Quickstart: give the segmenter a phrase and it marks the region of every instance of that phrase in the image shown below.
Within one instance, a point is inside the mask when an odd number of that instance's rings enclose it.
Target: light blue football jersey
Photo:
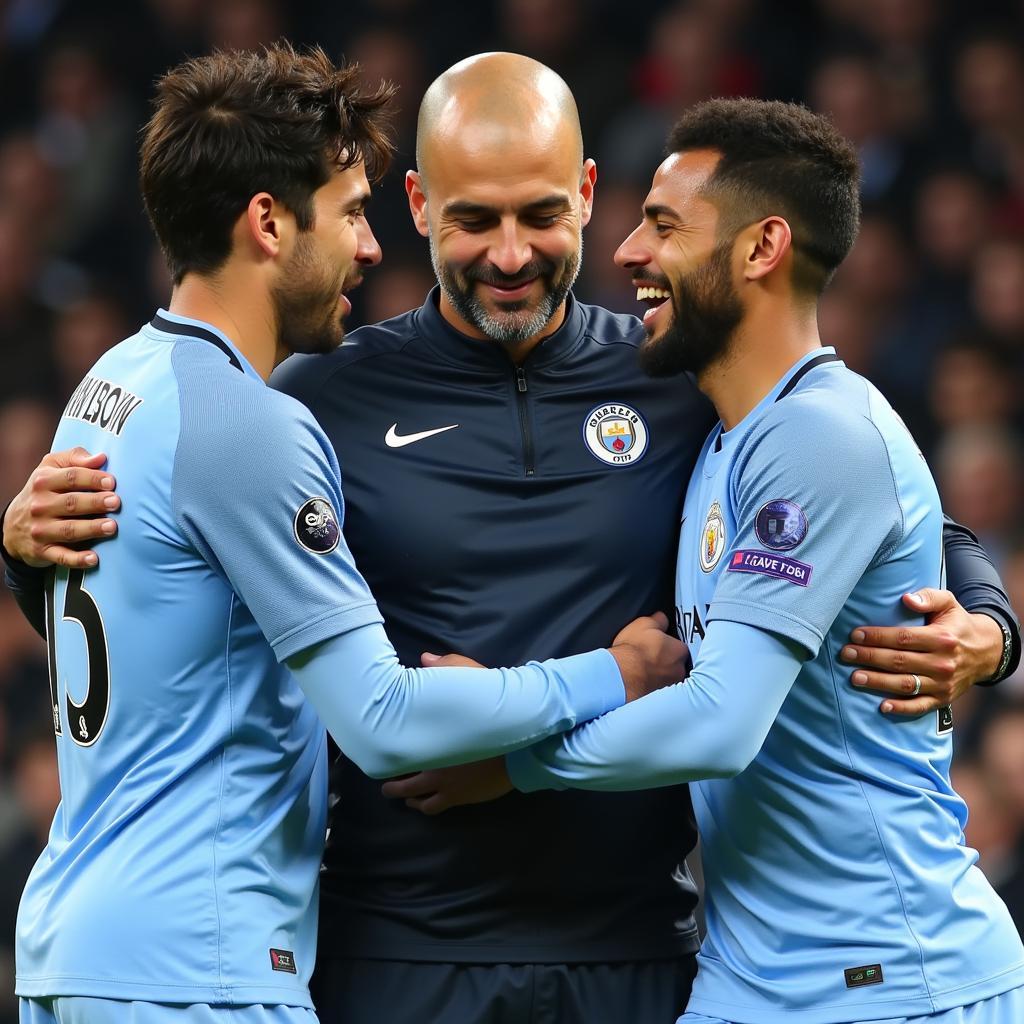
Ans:
[[[24,996],[87,996],[175,1003],[310,1005],[307,984],[314,960],[317,884],[326,818],[326,740],[317,707],[350,757],[381,776],[494,756],[620,707],[626,694],[615,658],[606,650],[507,669],[402,668],[382,627],[380,614],[342,536],[343,509],[338,463],[327,439],[303,405],[268,387],[227,338],[206,324],[160,312],[151,325],[104,355],[68,401],[54,444],[106,451],[124,501],[117,541],[105,546],[97,571],[55,571],[46,594],[52,702],[62,794],[48,842],[27,883],[17,922],[17,994]]]
[[[1010,918],[977,866],[977,854],[964,845],[965,806],[949,785],[952,715],[947,709],[912,719],[880,715],[878,695],[855,690],[839,654],[852,628],[867,623],[918,623],[899,601],[904,592],[943,585],[940,503],[928,469],[906,427],[875,388],[843,365],[831,349],[819,349],[801,360],[732,431],[713,430],[698,460],[685,502],[677,578],[677,620],[697,663],[706,624],[718,619],[758,627],[800,645],[807,659],[754,761],[734,778],[695,782],[691,788],[701,839],[707,898],[707,932],[689,1010],[749,1024],[821,1024],[932,1013],[986,998],[1024,983],[1024,949]]]
[[[17,939],[17,994],[24,996],[81,995],[168,1002],[310,1004],[307,985],[315,953],[316,889],[326,817],[326,740],[324,728],[282,661],[316,643],[381,619],[338,530],[342,505],[335,454],[306,409],[270,388],[225,337],[196,322],[164,314],[103,356],[71,398],[56,431],[55,446],[105,450],[125,501],[116,542],[102,546],[100,567],[90,572],[58,570],[47,594],[51,682],[62,797],[45,850],[31,874],[20,908]]]

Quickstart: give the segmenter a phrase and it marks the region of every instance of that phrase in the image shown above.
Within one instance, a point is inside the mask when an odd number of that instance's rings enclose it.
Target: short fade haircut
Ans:
[[[835,128],[829,119],[794,103],[744,99],[714,99],[694,106],[679,119],[668,137],[667,154],[704,149],[719,151],[722,157],[704,187],[704,195],[715,203],[721,213],[720,236],[731,236],[745,226],[772,215],[783,216],[791,227],[793,242],[793,286],[799,292],[819,295],[853,245],[860,221],[859,160],[853,147]]]
[[[392,150],[387,121],[394,86],[383,82],[371,91],[360,87],[358,65],[336,66],[319,46],[300,53],[282,41],[258,51],[219,52],[185,61],[158,79],[154,114],[142,132],[140,174],[143,199],[175,285],[188,273],[211,274],[221,268],[231,253],[233,225],[256,193],[267,191],[294,213],[299,230],[308,231],[314,224],[313,193],[329,181],[333,172],[364,162],[369,180],[377,180],[387,168]]]

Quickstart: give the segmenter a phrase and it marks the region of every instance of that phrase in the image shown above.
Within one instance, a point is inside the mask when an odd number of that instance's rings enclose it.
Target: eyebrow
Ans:
[[[372,197],[372,193],[366,191],[355,196],[342,204],[343,210],[348,211],[364,208],[369,203]]]
[[[679,214],[672,208],[666,205],[660,204],[649,204],[644,206],[643,211],[646,218],[651,219],[656,219],[659,217],[666,216],[677,220],[680,219]]]
[[[446,216],[465,217],[493,215],[498,211],[496,207],[480,204],[467,200],[453,200],[443,207],[442,214]],[[546,196],[532,201],[524,205],[518,212],[534,212],[544,209],[567,209],[570,205],[570,200],[567,195],[559,193]]]

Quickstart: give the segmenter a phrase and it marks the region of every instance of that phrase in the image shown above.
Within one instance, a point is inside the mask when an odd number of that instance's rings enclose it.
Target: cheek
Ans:
[[[346,219],[346,221],[341,231],[339,240],[341,252],[350,260],[355,256],[359,243],[359,235],[354,225]]]
[[[486,258],[489,242],[487,234],[477,235],[451,228],[439,230],[433,237],[435,248],[442,263],[458,267],[466,267],[481,259]]]
[[[325,251],[324,270],[332,276],[346,276],[355,260],[358,247],[358,239],[354,227],[346,221],[335,233],[330,249]]]
[[[576,254],[579,249],[581,235],[574,225],[568,225],[563,227],[557,226],[536,234],[530,239],[531,245],[537,252],[556,262],[560,262]]]

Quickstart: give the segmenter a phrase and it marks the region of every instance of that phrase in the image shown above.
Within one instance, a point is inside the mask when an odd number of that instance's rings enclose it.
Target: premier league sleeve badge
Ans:
[[[335,550],[339,542],[341,533],[336,514],[330,501],[324,497],[315,497],[307,500],[296,512],[293,522],[293,531],[296,541],[305,549],[311,553],[325,555]]]
[[[796,547],[806,538],[808,531],[808,520],[801,507],[794,502],[787,499],[775,499],[764,504],[757,514],[755,521],[755,531],[758,541],[765,547],[773,551],[786,551]]]

